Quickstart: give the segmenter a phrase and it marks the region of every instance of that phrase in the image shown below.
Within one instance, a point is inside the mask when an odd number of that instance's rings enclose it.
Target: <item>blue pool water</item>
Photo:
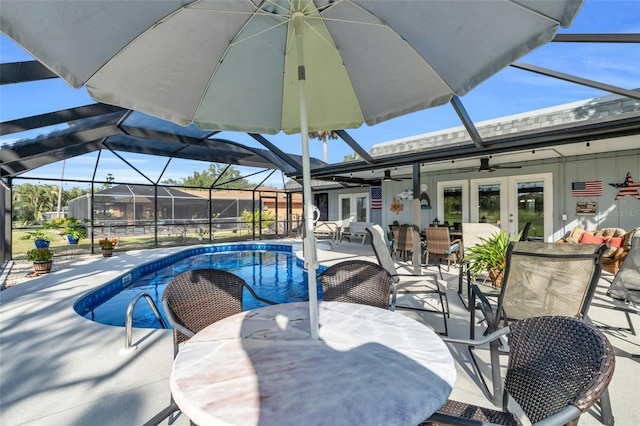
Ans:
[[[177,275],[187,270],[203,268],[218,268],[234,273],[242,278],[262,297],[280,303],[308,300],[307,278],[302,266],[292,252],[290,246],[260,245],[238,245],[216,246],[194,249],[138,268],[84,297],[76,303],[75,310],[88,319],[108,325],[124,326],[127,306],[139,294],[144,291],[151,296],[168,325],[162,309],[161,297],[167,284]],[[141,299],[134,309],[133,327],[152,328],[162,327],[146,301]],[[243,306],[246,311],[263,305],[245,291],[243,297]]]

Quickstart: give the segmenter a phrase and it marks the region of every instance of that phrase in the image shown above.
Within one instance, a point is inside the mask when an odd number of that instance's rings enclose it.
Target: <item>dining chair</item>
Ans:
[[[452,258],[454,259],[454,263],[459,261],[461,254],[461,239],[451,239],[448,227],[427,227],[423,229],[425,236],[425,246],[423,247],[425,256],[425,263],[429,264],[430,255],[436,258],[436,262],[439,262],[439,258],[447,258],[447,272],[449,272]]]
[[[258,296],[255,292],[243,279],[236,275],[227,271],[218,269],[197,269],[184,272],[175,277],[166,287],[162,298],[163,310],[173,330],[173,357],[177,355],[181,343],[186,341],[204,328],[220,320],[243,311],[243,293],[245,289],[258,301],[271,305],[276,303]],[[180,409],[171,397],[170,405],[161,411],[144,425],[146,426],[156,425]],[[170,417],[169,424],[173,424],[174,418]]]
[[[585,319],[601,273],[601,261],[606,245],[549,243],[540,242],[510,242],[506,257],[506,266],[497,304],[491,304],[479,285],[472,284],[470,304],[470,339],[475,337],[476,298],[487,326],[486,333],[492,333],[500,328],[508,325],[510,321],[545,315],[559,315],[581,319]],[[499,341],[492,341],[489,346],[491,362],[493,394],[496,405],[500,394],[500,365],[499,361],[500,347]],[[473,347],[468,348],[479,376],[488,391],[486,384],[473,354]]]
[[[615,369],[615,357],[612,345],[596,327],[576,318],[560,316],[540,316],[517,321],[487,336],[480,341],[442,338],[449,343],[471,345],[480,345],[507,335],[510,349],[506,372],[501,411],[450,400],[436,413],[420,425],[425,426],[446,424],[461,425],[486,425],[490,424],[511,425],[522,425],[517,415],[509,411],[508,403],[511,397],[533,425],[576,425],[580,416],[598,401],[607,389]]]
[[[317,277],[322,287],[322,299],[326,301],[333,301],[368,305],[394,311],[396,302],[396,284],[391,276],[384,268],[377,264],[362,260],[347,260],[335,264],[329,267]]]
[[[416,238],[420,240],[419,232],[415,230],[413,226],[408,226],[392,226],[392,232],[394,237],[396,253],[400,252],[399,253],[402,257],[405,262],[414,251],[414,241]]]
[[[366,226],[366,231],[369,235],[372,248],[380,266],[382,266],[393,278],[396,288],[396,294],[405,294],[417,297],[421,294],[438,294],[441,309],[437,310],[404,305],[396,303],[396,309],[405,309],[437,313],[442,314],[444,325],[444,332],[439,334],[448,335],[448,330],[447,319],[449,316],[449,306],[445,288],[438,280],[437,274],[429,272],[419,275],[399,273],[396,267],[395,257],[389,252],[389,245],[385,237],[385,233],[380,225]],[[400,285],[400,277],[405,277],[415,279],[420,279],[419,285]],[[431,280],[426,280],[423,278],[431,278],[435,285],[431,286]]]

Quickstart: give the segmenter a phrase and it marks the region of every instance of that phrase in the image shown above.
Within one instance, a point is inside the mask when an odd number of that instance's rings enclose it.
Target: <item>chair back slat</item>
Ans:
[[[560,315],[581,318],[586,314],[600,276],[602,255],[606,247],[602,245],[552,243],[537,242],[512,242],[507,253],[506,267],[499,302],[500,314],[507,319],[521,319],[544,315]]]

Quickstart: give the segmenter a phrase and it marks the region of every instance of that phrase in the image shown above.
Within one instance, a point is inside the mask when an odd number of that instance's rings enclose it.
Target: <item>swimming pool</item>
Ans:
[[[83,297],[74,306],[76,312],[88,319],[107,325],[124,326],[128,304],[139,294],[145,292],[150,295],[167,323],[162,307],[161,299],[164,289],[173,277],[187,270],[203,268],[216,268],[226,270],[243,278],[260,296],[278,303],[308,300],[307,277],[300,260],[296,259],[291,245],[264,244],[230,244],[226,245],[200,247],[184,251],[134,269],[126,274]],[[162,328],[146,301],[140,300],[134,309],[133,326],[141,328]],[[243,297],[243,306],[246,311],[263,305],[245,291]]]

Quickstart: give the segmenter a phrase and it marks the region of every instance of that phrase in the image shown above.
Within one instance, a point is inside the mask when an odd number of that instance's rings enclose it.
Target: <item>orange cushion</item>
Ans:
[[[604,243],[606,239],[602,237],[598,236],[595,236],[588,232],[583,232],[580,237],[579,241],[580,243],[589,244],[602,244]]]
[[[612,247],[616,247],[617,248],[622,247],[624,241],[624,237],[610,237],[612,238],[608,238],[606,242]]]

